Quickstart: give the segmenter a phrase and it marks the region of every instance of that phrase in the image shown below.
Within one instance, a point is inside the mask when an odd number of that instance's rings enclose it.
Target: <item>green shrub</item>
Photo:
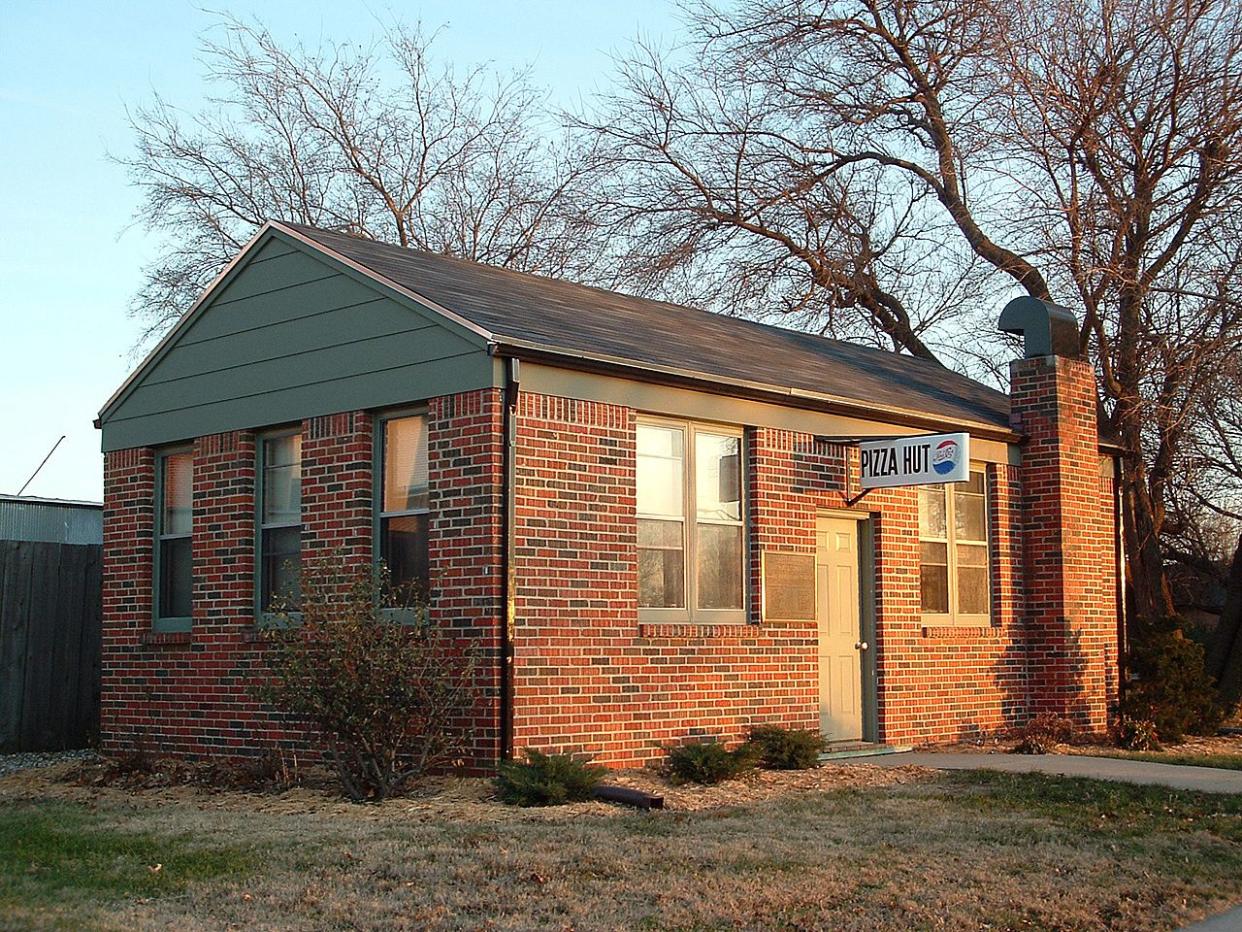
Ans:
[[[525,762],[509,761],[501,763],[496,781],[498,796],[505,803],[524,807],[557,805],[591,799],[595,788],[606,772],[606,768],[569,754],[551,755],[527,749]]]
[[[826,743],[823,737],[816,731],[790,729],[774,725],[760,725],[750,729],[748,741],[755,751],[755,756],[760,766],[775,770],[802,770],[819,766],[819,755],[824,751]]]
[[[1205,669],[1203,646],[1182,636],[1180,618],[1170,617],[1144,623],[1140,626],[1142,633],[1133,640],[1128,657],[1128,668],[1134,679],[1127,685],[1121,711],[1124,718],[1153,722],[1161,742],[1177,743],[1187,734],[1212,735],[1224,717],[1216,692]]]
[[[1162,751],[1158,730],[1154,722],[1142,719],[1132,719],[1124,717],[1116,724],[1113,730],[1114,743],[1121,749],[1136,751]]]
[[[692,782],[702,784],[714,784],[733,778],[754,767],[756,762],[756,747],[747,743],[732,751],[727,750],[718,740],[712,740],[690,743],[672,748],[667,752],[666,765],[670,776],[677,782]]]
[[[1013,749],[1013,753],[1028,754],[1046,754],[1056,749],[1056,745],[1072,743],[1077,736],[1078,730],[1077,725],[1070,719],[1050,713],[1042,713],[1035,716],[1025,725],[1014,730],[1011,735],[1019,741]]]

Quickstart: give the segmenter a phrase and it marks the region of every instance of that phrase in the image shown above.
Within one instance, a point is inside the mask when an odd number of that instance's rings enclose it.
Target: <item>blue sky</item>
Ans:
[[[107,160],[107,153],[127,153],[131,139],[125,109],[150,98],[154,90],[182,109],[196,110],[207,90],[196,54],[200,35],[217,20],[204,6],[245,17],[257,16],[284,40],[366,40],[392,19],[447,27],[436,44],[441,56],[465,64],[488,61],[505,71],[530,64],[536,80],[566,105],[608,81],[609,54],[640,32],[655,39],[671,38],[678,28],[674,9],[666,0],[628,0],[624,3],[551,0],[493,3],[466,0],[399,4],[274,0],[256,6],[168,0],[133,2],[48,2],[5,0],[0,5],[0,425],[5,439],[0,458],[0,493],[15,493],[60,435],[67,437],[26,494],[99,500],[102,484],[98,434],[91,424],[97,410],[137,363],[131,352],[141,329],[125,312],[144,265],[159,245],[130,224],[139,199],[121,169]]]

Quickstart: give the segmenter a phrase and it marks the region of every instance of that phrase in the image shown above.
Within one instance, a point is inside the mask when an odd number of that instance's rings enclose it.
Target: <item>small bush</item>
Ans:
[[[1121,709],[1123,717],[1138,721],[1146,720],[1153,722],[1161,742],[1177,743],[1187,734],[1210,735],[1215,733],[1223,718],[1223,711],[1204,665],[1204,650],[1199,644],[1182,636],[1180,619],[1172,617],[1142,624],[1143,633],[1134,639],[1128,657],[1128,668],[1135,678],[1127,687]]]
[[[1025,725],[1015,730],[1013,736],[1018,739],[1018,744],[1013,748],[1013,753],[1030,754],[1045,754],[1055,750],[1057,745],[1073,742],[1077,735],[1078,729],[1074,722],[1067,718],[1049,713],[1041,713],[1033,718]]]
[[[550,755],[527,749],[525,762],[507,761],[501,764],[496,781],[498,796],[505,803],[524,807],[557,805],[591,799],[595,788],[606,772],[606,768],[568,754]]]
[[[692,782],[702,784],[714,784],[736,777],[755,766],[757,758],[757,749],[753,745],[745,744],[731,752],[716,740],[707,741],[690,743],[672,748],[667,752],[666,765],[670,775],[676,782]]]
[[[1132,719],[1123,717],[1115,726],[1113,732],[1114,741],[1117,747],[1127,750],[1138,751],[1159,751],[1163,749],[1159,737],[1159,732],[1154,722],[1142,719]]]
[[[282,612],[277,624],[264,631],[269,678],[255,685],[255,694],[277,710],[312,726],[325,743],[325,758],[334,767],[344,793],[352,800],[383,799],[402,791],[411,780],[459,761],[470,743],[467,725],[481,697],[476,687],[476,644],[429,624],[401,625],[391,608],[426,619],[426,604],[410,607],[394,591],[385,572],[377,576],[369,564],[348,566],[329,556],[303,565],[299,612]]]
[[[775,770],[801,770],[814,768],[819,765],[819,757],[826,745],[824,738],[818,732],[807,730],[795,730],[773,725],[754,726],[749,732],[748,743],[754,747],[756,759],[762,767]]]

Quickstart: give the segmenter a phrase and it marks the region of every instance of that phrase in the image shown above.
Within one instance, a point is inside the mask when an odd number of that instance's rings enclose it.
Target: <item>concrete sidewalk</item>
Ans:
[[[1183,928],[1182,932],[1239,932],[1242,928],[1242,907],[1238,907]]]
[[[893,754],[855,757],[849,761],[887,767],[913,765],[945,770],[969,770],[982,769],[1021,773],[1037,773],[1108,780],[1135,784],[1160,785],[1181,789],[1217,793],[1242,794],[1242,771],[1235,770],[1157,763],[1145,761],[1080,755],[1032,755],[953,752],[902,752]]]

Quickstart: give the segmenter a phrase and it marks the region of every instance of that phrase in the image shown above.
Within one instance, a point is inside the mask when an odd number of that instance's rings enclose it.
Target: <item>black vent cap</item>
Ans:
[[[1024,357],[1029,358],[1053,355],[1074,358],[1080,357],[1078,324],[1072,310],[1029,296],[1022,296],[1012,300],[1003,308],[998,323],[998,328],[1004,332],[1022,335],[1024,340]]]

